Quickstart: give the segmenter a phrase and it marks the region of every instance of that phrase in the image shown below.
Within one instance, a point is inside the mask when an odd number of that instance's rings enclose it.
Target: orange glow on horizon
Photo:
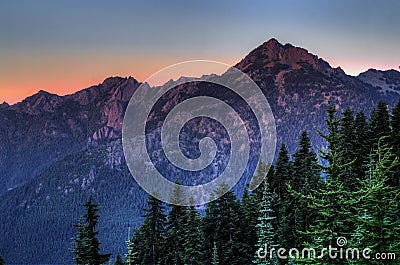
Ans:
[[[113,76],[119,76],[124,77],[131,76],[140,82],[144,81],[153,74],[162,69],[173,64],[189,60],[200,59],[181,56],[166,56],[162,55],[142,56],[122,54],[49,54],[48,52],[43,54],[23,54],[0,56],[2,63],[0,67],[0,104],[4,101],[11,105],[21,101],[25,98],[34,94],[41,90],[60,95],[70,94],[88,87],[99,84],[108,77]],[[219,61],[233,66],[240,58],[211,58],[200,58]]]
[[[358,59],[338,58],[336,59],[327,59],[331,66],[335,68],[340,67],[348,75],[356,76],[361,73],[366,71],[372,68],[379,70],[388,70],[393,69],[399,71],[398,64],[393,58],[393,61],[389,61],[383,62],[384,61],[379,61],[367,60],[370,58]]]
[[[11,55],[0,55],[0,59],[2,63],[0,66],[0,104],[4,101],[10,104],[16,103],[42,90],[59,95],[66,95],[100,83],[109,76],[119,76],[124,77],[131,76],[141,82],[160,70],[173,64],[185,61],[200,59],[218,61],[229,65],[233,65],[240,61],[241,56],[233,56],[224,58],[213,56],[206,58],[203,56],[195,57],[153,54],[149,56],[145,55],[98,53],[53,53],[47,52],[34,54],[28,52]],[[350,60],[347,58],[324,58],[334,67],[340,66],[347,74],[354,75],[372,68],[385,70],[390,69],[398,69],[396,62],[378,62],[368,61],[369,58],[357,60]]]

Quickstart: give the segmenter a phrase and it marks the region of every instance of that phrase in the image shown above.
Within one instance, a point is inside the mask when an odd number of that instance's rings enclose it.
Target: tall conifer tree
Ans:
[[[265,185],[263,185],[262,198],[260,208],[257,217],[256,233],[257,237],[256,249],[257,249],[253,260],[253,264],[264,265],[275,265],[279,264],[275,251],[271,257],[269,250],[266,254],[264,249],[270,250],[277,247],[275,243],[276,234],[273,226],[273,222],[275,218],[272,207],[272,204],[274,200],[274,196],[270,189],[267,181],[265,179]],[[265,255],[265,257],[259,257]]]
[[[356,220],[357,233],[353,235],[353,241],[357,247],[370,248],[375,253],[385,253],[390,252],[395,253],[399,253],[400,249],[400,222],[396,217],[397,201],[400,194],[399,189],[387,184],[393,169],[399,165],[398,158],[394,158],[390,148],[379,146],[375,156],[371,156],[366,179],[362,181],[362,188],[356,195],[358,200],[356,202],[355,207],[359,214],[355,216]],[[386,260],[384,264],[397,264],[397,261]],[[381,261],[377,261],[371,260],[371,264],[382,264]]]
[[[81,216],[79,224],[75,225],[78,234],[76,238],[74,238],[75,243],[75,247],[71,250],[76,256],[74,259],[75,264],[98,265],[106,263],[110,259],[111,254],[100,254],[99,251],[100,242],[97,238],[98,232],[96,229],[99,217],[97,214],[98,210],[98,204],[93,203],[91,195],[89,199],[85,204],[86,212],[83,218]]]
[[[288,203],[292,211],[289,213],[288,224],[291,228],[292,239],[288,242],[293,246],[290,247],[300,247],[305,242],[309,242],[311,239],[300,232],[308,231],[310,227],[315,221],[317,215],[314,210],[308,209],[306,201],[300,199],[293,192],[301,194],[304,196],[308,196],[314,191],[319,189],[323,186],[323,181],[318,163],[317,157],[312,148],[310,140],[306,131],[303,131],[300,138],[299,145],[294,154],[293,169],[293,180],[290,184],[291,193],[288,199]]]
[[[271,190],[277,194],[277,203],[273,205],[273,209],[276,214],[276,218],[274,226],[278,228],[279,233],[278,239],[278,243],[284,247],[291,236],[290,228],[287,224],[289,223],[290,206],[287,204],[288,200],[288,192],[287,185],[292,181],[291,163],[289,157],[288,151],[285,144],[282,144],[278,156],[275,167],[274,179],[271,181],[272,185]]]
[[[203,223],[200,215],[198,211],[196,210],[194,204],[188,207],[186,214],[186,218],[184,226],[183,243],[184,254],[183,257],[184,264],[188,265],[191,264],[197,264],[201,265],[206,264],[206,259],[205,255],[206,251],[205,244],[205,239],[203,227]],[[193,201],[190,203],[193,204]]]
[[[313,239],[311,242],[305,246],[315,248],[319,254],[323,247],[336,246],[336,239],[343,236],[348,237],[352,232],[353,227],[350,220],[351,214],[349,210],[352,203],[349,194],[346,190],[340,176],[343,170],[343,166],[340,162],[339,133],[339,120],[336,116],[336,110],[334,106],[328,106],[328,116],[326,121],[328,126],[328,134],[319,133],[323,138],[327,140],[328,146],[328,150],[324,150],[320,149],[321,157],[327,160],[328,165],[320,165],[326,175],[326,180],[321,188],[313,192],[307,196],[300,195],[302,199],[307,201],[309,209],[318,213],[318,218],[315,223],[305,235]],[[339,259],[331,259],[326,254],[322,259],[318,259],[297,261],[299,264],[306,263],[322,265],[323,264],[340,264],[343,262]]]
[[[144,209],[145,213],[144,217],[144,221],[140,229],[140,236],[141,242],[140,247],[141,247],[139,255],[139,264],[157,265],[161,262],[164,253],[163,249],[164,245],[165,231],[166,220],[165,211],[165,207],[161,201],[154,197],[149,195],[148,204],[148,208]]]
[[[400,159],[400,98],[399,100],[395,107],[392,111],[391,118],[391,126],[392,128],[390,140],[390,146],[392,146],[394,155]],[[390,181],[392,182],[393,186],[400,186],[400,174],[397,172],[400,172],[400,166],[393,170],[398,174],[394,174],[392,179]]]
[[[229,265],[244,264],[251,258],[247,256],[247,254],[251,248],[245,240],[245,225],[242,218],[243,213],[240,207],[240,204],[232,191],[226,192],[227,188],[227,185],[223,185],[214,192],[217,194],[225,194],[207,205],[205,221],[205,227],[206,239],[209,250],[211,253],[208,257],[212,257],[214,241],[215,242],[218,250],[219,262],[222,265]]]
[[[168,214],[166,226],[165,237],[164,252],[163,256],[164,264],[184,265],[184,244],[185,243],[184,230],[187,214],[186,206],[181,206],[184,202],[185,197],[183,191],[179,186],[175,186],[173,193],[171,196],[171,201],[175,204],[169,204],[170,210]]]
[[[369,136],[368,131],[369,125],[366,117],[364,113],[361,111],[356,114],[354,123],[355,143],[355,148],[354,167],[354,171],[356,175],[359,179],[364,179],[366,170],[367,170],[366,166],[368,158],[372,148],[369,140]]]
[[[338,161],[343,167],[340,176],[340,178],[343,183],[346,190],[353,191],[357,190],[357,180],[359,176],[356,175],[355,160],[356,162],[356,146],[355,123],[353,113],[354,112],[347,107],[344,111],[340,120],[340,128],[338,137],[339,141],[338,150],[340,154]]]
[[[370,138],[371,144],[374,148],[374,150],[376,150],[378,145],[378,142],[381,141],[381,143],[387,144],[389,140],[388,137],[389,137],[391,133],[390,126],[390,119],[386,103],[382,100],[380,101],[379,101],[377,109],[372,110],[370,120],[371,120],[370,125]]]

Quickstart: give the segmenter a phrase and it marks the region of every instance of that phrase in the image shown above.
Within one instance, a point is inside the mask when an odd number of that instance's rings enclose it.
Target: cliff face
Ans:
[[[1,104],[0,111],[0,172],[2,176],[0,180],[0,194],[23,183],[32,178],[46,167],[70,154],[84,149],[89,145],[96,144],[101,141],[109,141],[120,138],[124,112],[129,100],[139,83],[132,77],[127,78],[114,77],[106,79],[103,83],[83,90],[71,95],[60,96],[41,91],[34,95],[27,98],[21,102],[11,106],[5,103]]]
[[[313,67],[314,69],[322,72],[326,70],[332,70],[328,63],[321,59],[317,56],[310,53],[304,48],[295,47],[290,44],[283,45],[275,39],[271,39],[264,43],[251,52],[241,61],[235,66],[243,71],[244,71],[252,64],[256,63],[263,66],[265,68],[269,68],[274,66],[278,62],[282,64],[288,65],[291,69],[297,69],[301,68],[303,63],[306,63]]]

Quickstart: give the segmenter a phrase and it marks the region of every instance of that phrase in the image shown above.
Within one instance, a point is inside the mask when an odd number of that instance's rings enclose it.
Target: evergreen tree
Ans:
[[[400,100],[399,100],[392,112],[391,119],[391,124],[392,128],[390,140],[390,145],[392,146],[394,154],[396,157],[400,158]],[[392,181],[393,186],[399,186],[400,184],[400,178],[399,174],[394,174],[394,175],[391,181]],[[395,172],[400,172],[400,167],[395,168]]]
[[[204,222],[203,220],[204,225],[203,226],[206,245],[206,257],[208,257],[207,264],[211,263],[212,262],[212,258],[214,254],[214,245],[216,246],[216,242],[218,237],[217,234],[217,227],[220,227],[220,216],[218,208],[219,208],[219,200],[214,200],[212,199],[207,205],[205,212]]]
[[[274,238],[276,237],[275,232],[273,226],[273,221],[275,218],[272,208],[272,204],[274,200],[273,195],[269,188],[268,182],[265,179],[265,184],[263,187],[263,194],[261,203],[257,219],[256,231],[257,239],[256,247],[257,251],[253,260],[253,264],[268,265],[275,265],[279,263],[275,254],[271,257],[269,252],[265,254],[265,244],[269,250],[276,247]],[[265,255],[265,258],[261,258],[262,255]]]
[[[279,201],[283,201],[286,199],[287,193],[287,184],[290,179],[291,175],[291,164],[290,164],[288,151],[285,144],[282,144],[282,145],[279,151],[278,156],[275,167],[275,176],[273,180],[271,180],[272,184],[271,188],[278,196]],[[279,216],[277,216],[278,220],[279,223]]]
[[[356,232],[358,233],[353,234],[352,242],[363,248],[371,248],[374,253],[383,253],[390,252],[399,253],[400,249],[400,222],[396,217],[397,199],[400,194],[398,188],[388,185],[387,182],[394,168],[398,166],[398,158],[394,159],[390,149],[379,146],[375,156],[371,156],[371,160],[368,166],[369,168],[366,179],[362,181],[362,188],[357,194],[357,204],[354,206],[359,213],[356,217]],[[387,260],[384,264],[397,264],[397,261],[392,261]],[[372,260],[370,264],[382,264],[381,261],[376,261]]]
[[[75,225],[78,234],[76,238],[74,238],[75,244],[75,248],[71,250],[76,256],[74,259],[75,264],[96,265],[103,264],[107,262],[112,254],[100,254],[99,251],[100,242],[97,238],[98,231],[96,231],[96,227],[98,222],[99,216],[97,215],[98,209],[98,205],[92,202],[92,195],[89,199],[85,204],[86,212],[83,219],[81,216],[79,224]]]
[[[311,243],[306,242],[305,246],[313,248],[317,250],[317,253],[321,253],[322,247],[332,246],[336,246],[336,239],[343,236],[349,239],[349,235],[354,231],[352,223],[350,221],[352,214],[348,209],[351,209],[352,204],[353,204],[343,186],[343,184],[336,180],[328,178],[322,188],[313,192],[308,196],[301,198],[307,200],[309,209],[318,214],[318,217],[313,225],[310,225],[309,231],[304,233],[305,236],[312,239]],[[331,260],[326,254],[323,259],[304,260],[307,262],[313,264],[341,264],[341,260]]]
[[[296,195],[307,201],[309,209],[319,214],[315,224],[310,226],[310,230],[304,234],[312,239],[312,241],[305,246],[315,248],[320,254],[322,247],[332,246],[336,246],[336,239],[342,236],[349,237],[353,230],[353,226],[350,220],[352,214],[349,210],[353,203],[340,178],[340,175],[343,170],[344,166],[340,164],[339,131],[338,129],[339,121],[336,116],[336,110],[334,106],[329,106],[328,111],[328,117],[326,121],[328,126],[328,134],[319,133],[328,143],[328,150],[325,151],[320,149],[321,156],[328,161],[328,165],[320,165],[326,175],[326,180],[320,189],[313,191],[310,195],[306,196],[298,193]],[[297,261],[297,263],[326,264],[341,264],[341,261],[337,259],[336,260],[330,259],[327,254],[321,259],[306,259]]]
[[[355,152],[354,163],[354,172],[356,176],[360,179],[364,179],[366,170],[366,165],[367,159],[371,151],[371,147],[370,143],[368,139],[369,136],[368,131],[369,125],[366,118],[365,114],[361,111],[357,113],[355,118],[354,125],[355,142],[354,145]]]
[[[243,219],[246,225],[245,234],[245,238],[244,242],[248,242],[249,246],[252,246],[249,253],[252,256],[256,251],[257,236],[256,231],[256,227],[258,220],[253,216],[258,213],[262,201],[263,193],[263,188],[266,183],[270,183],[274,173],[274,166],[269,166],[260,161],[257,170],[257,174],[253,177],[259,180],[263,179],[258,188],[250,193],[247,187],[246,190],[245,188],[242,198],[241,206],[244,214]]]
[[[400,155],[400,109],[400,99],[392,111],[391,118],[391,124],[392,128],[391,139],[391,145],[393,148],[393,150],[397,150],[397,151],[396,155]]]
[[[335,106],[329,105],[327,112],[327,117],[326,121],[328,128],[328,134],[324,134],[324,133],[318,130],[318,134],[328,143],[327,150],[319,149],[320,154],[323,159],[325,159],[329,166],[319,165],[325,172],[329,178],[336,180],[340,180],[340,175],[343,170],[343,166],[339,164],[340,160],[340,150],[339,146],[340,142],[339,135],[339,120],[336,116],[336,111]]]
[[[118,253],[118,254],[115,261],[114,265],[125,265],[125,263],[121,255]]]
[[[389,137],[391,133],[390,124],[390,119],[386,104],[383,100],[379,101],[377,109],[373,109],[371,113],[370,132],[370,138],[371,144],[374,148],[376,151],[379,140],[384,139],[382,143],[387,144],[388,142],[388,137]]]
[[[164,253],[163,249],[164,245],[166,218],[165,213],[165,207],[161,201],[154,197],[150,195],[148,201],[148,208],[144,209],[145,213],[143,217],[144,217],[144,221],[142,225],[139,230],[140,248],[139,254],[138,256],[139,264],[154,265],[158,265],[162,260],[162,256]]]
[[[183,226],[183,262],[185,264],[200,264],[198,265],[206,264],[205,253],[205,238],[203,228],[203,223],[200,215],[193,204],[193,199],[190,199],[191,206],[188,207],[186,214],[186,218],[185,222]]]
[[[3,258],[0,254],[0,265],[4,265],[5,263]]]
[[[125,261],[126,265],[135,265],[139,264],[139,260],[140,244],[141,241],[140,228],[136,229],[134,235],[132,239],[130,237],[130,229],[129,227],[128,234],[128,240],[126,241],[127,247],[127,253],[125,256],[126,260]]]
[[[85,225],[83,217],[81,216],[78,224],[76,225],[75,226],[77,230],[77,236],[78,237],[74,238],[75,243],[75,247],[72,251],[76,256],[74,259],[75,264],[88,264],[86,260],[90,257],[91,253],[91,244],[90,240],[87,226]]]
[[[213,246],[212,262],[211,264],[213,265],[217,265],[221,264],[219,262],[218,251],[216,243],[214,241]]]
[[[258,169],[257,170],[257,175],[259,175],[263,177],[265,181],[262,181],[257,189],[252,192],[255,194],[258,206],[261,204],[263,195],[264,187],[268,182],[268,184],[271,190],[276,194],[276,190],[272,187],[276,184],[275,177],[275,166],[273,165],[272,164],[269,168],[268,173],[266,173],[268,168],[268,166],[262,163],[261,163]],[[276,204],[275,201],[274,204]]]
[[[175,204],[169,204],[170,210],[168,214],[166,226],[165,238],[164,255],[163,254],[164,264],[170,264],[181,265],[185,263],[183,263],[185,250],[183,246],[185,242],[184,233],[184,228],[186,220],[187,213],[186,212],[186,207],[180,206],[184,201],[184,194],[182,190],[179,186],[175,186],[175,187],[171,196],[171,201]]]
[[[294,159],[293,165],[294,177],[294,181],[300,189],[304,190],[305,189],[307,193],[317,187],[321,186],[323,180],[320,175],[320,169],[318,165],[318,161],[317,156],[312,148],[310,139],[306,131],[303,131],[300,137],[299,144],[298,148],[293,155]]]
[[[356,144],[355,123],[353,113],[354,112],[347,107],[344,111],[340,120],[340,128],[338,136],[339,141],[338,150],[340,154],[339,161],[337,162],[344,166],[343,167],[340,178],[343,183],[346,190],[353,191],[357,190],[357,180],[359,176],[356,175],[356,169],[354,164],[356,155]]]
[[[257,212],[258,214],[259,205],[257,199],[256,194],[252,193],[249,192],[247,188],[246,187],[243,194],[241,203],[243,211],[243,219],[245,224],[247,224],[247,227],[244,241],[249,243],[248,244],[253,247],[250,250],[252,254],[256,251],[255,247],[256,241],[257,243],[256,234],[256,229],[257,219],[253,217]],[[260,187],[256,189],[258,190]]]
[[[293,169],[293,180],[290,184],[290,195],[287,200],[286,204],[290,211],[288,211],[286,222],[287,229],[285,230],[290,232],[290,239],[286,242],[293,247],[300,247],[305,242],[309,242],[310,239],[300,232],[309,231],[310,225],[314,224],[317,215],[314,211],[309,209],[306,202],[295,196],[294,191],[303,195],[301,196],[306,196],[310,195],[312,191],[318,190],[323,184],[323,180],[320,173],[317,157],[312,148],[310,140],[306,131],[303,131],[300,138],[299,145],[294,154]]]
[[[201,265],[206,264],[205,251],[205,238],[203,228],[202,220],[200,215],[193,205],[187,209],[185,224],[183,228],[184,233],[183,236],[183,250],[184,248],[183,263],[186,265],[193,264],[197,264]],[[193,201],[190,202],[193,203]]]
[[[220,263],[228,265],[243,264],[251,260],[251,246],[245,240],[245,235],[247,228],[247,224],[242,220],[243,213],[239,202],[233,192],[234,191],[228,191],[225,195],[221,197],[220,203],[221,225],[218,230],[220,238],[221,246]]]
[[[287,186],[292,180],[291,163],[289,159],[289,155],[285,144],[282,144],[278,156],[275,167],[274,177],[271,181],[272,185],[271,190],[277,194],[277,203],[273,205],[273,210],[276,214],[276,219],[274,225],[276,227],[278,227],[278,243],[282,246],[286,246],[286,243],[291,240],[291,235],[290,228],[291,227],[287,226],[290,217],[288,217],[290,210],[288,203],[287,205],[288,193]]]
[[[218,249],[219,261],[221,265],[227,265],[246,264],[251,257],[248,257],[246,253],[250,252],[251,248],[245,240],[245,224],[242,219],[243,213],[240,208],[240,204],[232,191],[224,192],[228,189],[226,185],[223,185],[214,192],[217,194],[225,194],[207,205],[205,221],[205,228],[207,247],[211,253],[207,257],[212,257],[214,241],[216,244]]]
[[[365,226],[363,224],[364,224],[370,221],[371,217],[364,210],[360,210],[353,218],[355,219],[356,228],[352,234],[351,233],[351,237],[349,241],[349,247],[359,248],[363,248],[364,238],[365,240],[365,234],[368,233]],[[354,263],[357,263],[357,261],[350,260]],[[362,191],[359,191],[356,193],[361,194]],[[356,208],[358,206],[354,205],[355,209]]]

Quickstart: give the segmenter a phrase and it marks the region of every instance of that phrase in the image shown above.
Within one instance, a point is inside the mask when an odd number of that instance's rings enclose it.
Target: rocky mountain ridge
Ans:
[[[0,241],[0,252],[8,253],[5,258],[16,263],[59,263],[71,258],[68,250],[74,231],[73,224],[82,210],[79,205],[92,192],[102,206],[100,214],[104,223],[98,224],[105,235],[101,241],[105,250],[115,253],[123,251],[128,226],[133,226],[139,221],[146,194],[136,184],[126,168],[121,143],[121,129],[125,110],[130,98],[140,83],[132,77],[110,77],[99,84],[66,96],[60,96],[41,91],[19,103],[10,106],[6,103],[0,104],[0,213],[0,232],[3,236]],[[334,104],[339,112],[348,106],[356,111],[363,110],[368,114],[380,99],[384,99],[390,108],[396,103],[400,96],[397,92],[389,91],[384,85],[389,85],[389,89],[397,90],[399,72],[371,70],[357,77],[348,76],[339,68],[332,68],[327,62],[303,49],[271,39],[252,51],[235,66],[250,76],[259,86],[268,100],[276,120],[278,144],[285,142],[292,153],[302,130],[308,130],[314,147],[324,147],[324,142],[317,134],[315,128],[325,130],[325,114],[328,104]],[[167,104],[175,104],[179,100],[180,94],[174,94]],[[193,84],[181,93],[189,94],[196,90]],[[31,247],[40,241],[43,245],[38,248]],[[17,237],[21,230],[26,237]],[[161,107],[156,114],[163,112]]]
[[[139,84],[134,78],[111,77],[106,79],[103,83],[66,96],[60,96],[43,91],[33,95],[14,105],[2,104],[0,108],[0,172],[2,176],[0,180],[0,194],[25,182],[33,177],[47,166],[72,153],[102,141],[108,141],[120,138],[124,111],[131,96]]]
[[[361,73],[357,76],[358,79],[377,88],[379,92],[389,95],[392,94],[400,94],[400,72],[395,70],[389,70],[383,71],[374,69],[370,69],[365,72]]]

